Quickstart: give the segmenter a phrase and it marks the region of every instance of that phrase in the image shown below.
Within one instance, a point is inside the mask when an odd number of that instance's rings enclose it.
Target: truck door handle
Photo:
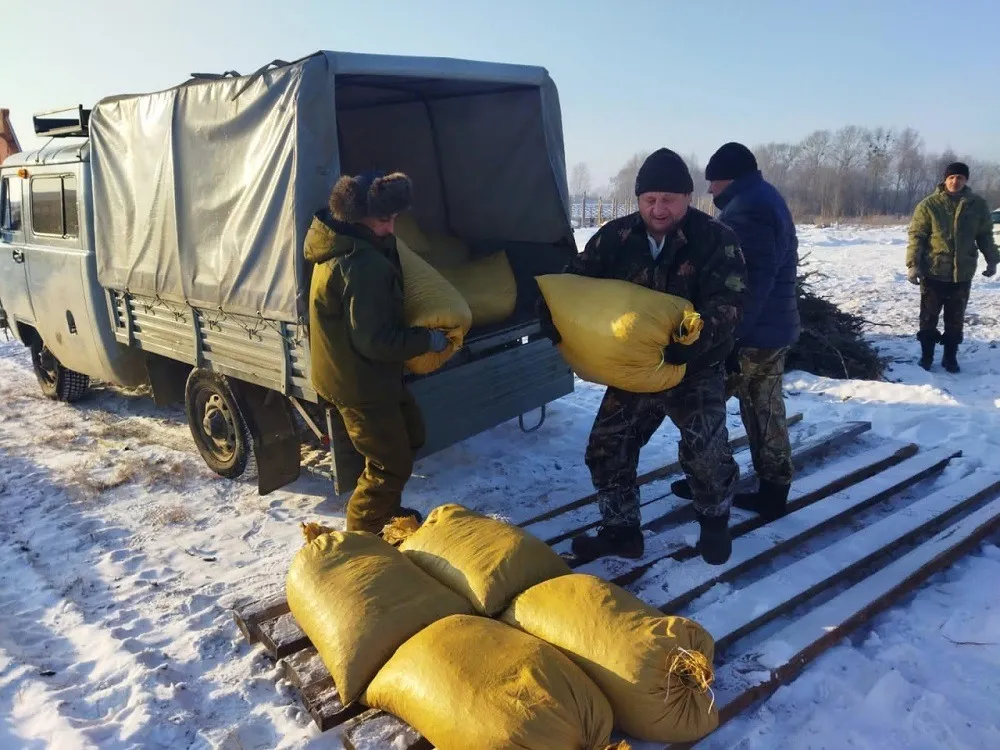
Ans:
[[[12,250],[12,256],[15,263],[24,263],[25,259],[24,252],[16,248]]]

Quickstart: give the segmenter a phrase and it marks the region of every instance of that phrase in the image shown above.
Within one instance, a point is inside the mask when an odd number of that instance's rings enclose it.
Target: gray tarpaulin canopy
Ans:
[[[194,80],[162,92],[106,98],[95,105],[90,121],[97,261],[100,282],[108,287],[212,309],[292,322],[303,317],[309,289],[301,245],[313,214],[324,206],[336,177],[372,168],[407,171],[415,183],[414,214],[427,228],[452,232],[471,243],[495,240],[551,244],[571,235],[561,115],[556,87],[544,68],[449,59],[321,52],[289,64],[281,63],[250,76]]]

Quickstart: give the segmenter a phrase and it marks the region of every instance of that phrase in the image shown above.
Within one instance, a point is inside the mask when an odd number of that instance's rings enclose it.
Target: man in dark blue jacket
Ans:
[[[779,192],[763,178],[753,153],[742,144],[731,142],[723,145],[709,160],[705,174],[715,205],[722,211],[717,218],[734,230],[740,241],[747,268],[748,289],[745,295],[743,317],[735,333],[736,348],[726,364],[731,373],[738,373],[738,395],[742,420],[748,435],[754,467],[759,479],[758,492],[737,494],[733,502],[734,506],[753,511],[770,520],[784,516],[793,472],[782,386],[785,358],[789,349],[798,339],[801,329],[797,298],[798,241],[791,212]],[[689,491],[683,482],[675,483],[675,493],[685,496]]]

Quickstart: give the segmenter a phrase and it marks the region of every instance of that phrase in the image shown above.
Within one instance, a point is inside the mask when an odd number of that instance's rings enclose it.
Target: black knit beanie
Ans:
[[[953,162],[947,166],[944,176],[946,178],[952,175],[959,175],[968,179],[970,174],[968,165],[961,162]]]
[[[664,147],[650,154],[641,166],[637,174],[635,185],[635,192],[636,196],[649,192],[662,192],[684,194],[691,194],[694,189],[693,181],[685,161],[676,153]]]
[[[752,152],[745,146],[736,142],[728,142],[719,148],[708,161],[705,172],[705,179],[709,181],[738,179],[743,176],[754,173],[758,170],[758,164]]]

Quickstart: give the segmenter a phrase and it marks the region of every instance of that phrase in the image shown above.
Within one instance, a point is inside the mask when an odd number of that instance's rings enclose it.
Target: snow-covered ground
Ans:
[[[245,645],[227,610],[236,600],[278,584],[301,541],[299,521],[343,525],[343,508],[321,480],[309,477],[262,499],[250,484],[221,480],[208,470],[194,451],[181,409],[158,409],[144,396],[98,387],[90,398],[71,406],[44,400],[36,386],[26,350],[13,342],[0,343],[0,714],[0,748],[339,748],[337,732],[320,735],[261,650]],[[731,723],[705,744],[713,748],[1000,748],[1000,604],[993,587],[1000,578],[1000,538],[995,537],[820,659],[763,705]],[[871,335],[893,361],[888,383],[844,382],[791,372],[785,385],[790,410],[804,412],[806,425],[825,425],[851,419],[871,420],[876,435],[913,441],[925,446],[952,445],[965,453],[938,483],[980,466],[994,468],[1000,455],[1000,351],[1000,282],[976,278],[958,376],[916,367],[915,326],[919,292],[904,280],[905,233],[901,227],[872,230],[802,227],[799,238],[812,266],[826,274],[815,286],[840,304],[884,325]],[[519,521],[591,490],[581,454],[602,389],[578,382],[576,392],[551,406],[543,429],[522,435],[516,423],[505,424],[419,463],[406,502],[425,511],[451,500]],[[654,438],[642,457],[645,469],[674,456],[676,433],[668,423]],[[698,609],[731,593],[731,584],[715,587],[683,613],[697,618]],[[594,230],[578,231],[581,245]],[[731,427],[740,424],[732,402]]]

